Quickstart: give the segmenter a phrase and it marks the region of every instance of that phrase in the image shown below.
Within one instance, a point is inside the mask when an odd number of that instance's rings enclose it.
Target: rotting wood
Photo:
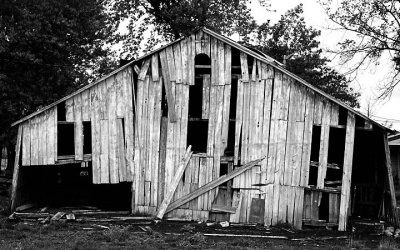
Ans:
[[[189,146],[186,151],[184,158],[182,159],[173,179],[169,186],[169,189],[164,198],[158,209],[156,215],[157,213],[156,218],[161,219],[167,211],[167,209],[169,205],[173,195],[175,192],[177,187],[188,164],[192,154],[191,150],[191,146]]]
[[[203,194],[217,187],[223,183],[230,180],[235,177],[241,174],[250,169],[261,162],[261,161],[265,159],[265,157],[263,157],[263,158],[249,162],[241,167],[236,168],[234,171],[229,174],[225,175],[222,176],[208,183],[187,195],[180,198],[169,205],[167,210],[166,211],[167,213],[194,199]]]

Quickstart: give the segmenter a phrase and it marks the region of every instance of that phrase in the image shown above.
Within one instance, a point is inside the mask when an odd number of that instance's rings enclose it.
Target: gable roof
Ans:
[[[376,122],[370,118],[341,101],[336,99],[330,95],[317,88],[298,76],[287,70],[284,65],[272,58],[259,51],[255,52],[255,51],[244,46],[233,40],[206,28],[199,28],[201,29],[196,29],[193,33],[199,30],[201,30],[205,33],[216,38],[245,53],[263,62],[268,64],[273,67],[290,76],[294,79],[321,95],[333,102],[343,107],[357,115],[365,119],[371,121],[375,125],[385,130],[391,130]],[[82,92],[103,81],[109,77],[117,73],[151,55],[185,39],[187,37],[182,37],[174,41],[150,52],[120,67],[108,74],[104,76],[96,81],[81,88],[70,94],[48,105],[29,115],[22,118],[11,125],[14,126],[27,120],[45,111],[70,98]]]

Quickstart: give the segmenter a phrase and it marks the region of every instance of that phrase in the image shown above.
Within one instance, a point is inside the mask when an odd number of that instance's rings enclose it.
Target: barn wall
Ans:
[[[93,183],[114,183],[132,181],[134,136],[134,117],[132,96],[133,86],[132,69],[129,67],[94,86],[68,99],[63,103],[35,116],[22,124],[23,131],[22,144],[22,165],[47,165],[62,164],[63,160],[68,158],[68,162],[74,162],[87,161],[83,153],[84,141],[83,122],[90,122],[91,129],[92,151],[91,156],[93,172]],[[74,150],[75,154],[70,157],[60,157],[57,151],[59,142],[57,135],[60,123],[67,123],[71,121],[74,125]],[[65,121],[57,121],[57,109],[64,108],[59,105],[65,105]]]
[[[57,157],[57,149],[56,145],[57,131],[57,112],[55,107],[54,107],[34,117],[20,125],[22,128],[22,166],[35,165],[51,165],[55,164]]]

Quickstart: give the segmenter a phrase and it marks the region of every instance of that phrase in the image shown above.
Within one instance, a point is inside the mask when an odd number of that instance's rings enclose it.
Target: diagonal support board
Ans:
[[[249,162],[241,167],[236,169],[232,172],[226,175],[224,175],[210,182],[205,185],[186,195],[175,201],[169,205],[166,211],[166,213],[167,213],[181,206],[190,201],[211,190],[241,174],[248,170],[257,165],[263,160],[265,159],[265,156],[261,158],[260,159]]]
[[[164,215],[168,206],[169,205],[178,185],[189,162],[192,155],[191,147],[190,145],[187,149],[183,159],[182,160],[175,174],[174,178],[169,186],[169,189],[162,202],[158,209],[157,213],[156,218],[161,219]]]

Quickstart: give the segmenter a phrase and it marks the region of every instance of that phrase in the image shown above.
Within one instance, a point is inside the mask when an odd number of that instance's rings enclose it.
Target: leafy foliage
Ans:
[[[11,141],[10,124],[22,116],[32,112],[38,107],[48,104],[56,100],[85,83],[92,77],[96,77],[113,65],[113,61],[109,59],[111,54],[105,45],[109,36],[116,28],[117,23],[113,23],[105,11],[101,1],[97,0],[78,1],[74,0],[63,1],[51,0],[7,0],[1,2],[0,33],[0,145]]]
[[[339,43],[340,48],[337,52],[345,62],[349,62],[354,59],[357,61],[352,68],[353,73],[363,65],[375,64],[379,64],[379,60],[384,54],[389,56],[393,63],[392,79],[385,84],[381,97],[389,97],[393,90],[398,84],[400,80],[400,2],[391,0],[374,0],[370,1],[358,0],[343,0],[338,4],[331,0],[327,0],[322,3],[330,19],[338,25],[343,30],[350,31],[353,36]]]
[[[259,50],[281,62],[285,63],[287,69],[327,93],[344,102],[353,107],[359,107],[358,98],[360,94],[354,91],[349,85],[349,81],[342,75],[327,65],[329,60],[322,55],[322,51],[319,47],[319,41],[315,40],[320,36],[320,31],[311,27],[307,27],[303,16],[303,6],[300,4],[283,15],[279,21],[273,25],[266,23],[262,24],[258,29],[255,36],[249,45]]]
[[[188,35],[195,29],[199,27],[207,27],[222,34],[229,35],[236,33],[243,36],[256,28],[256,23],[247,5],[251,0],[226,0],[222,1],[218,0],[116,0],[112,8],[114,12],[114,18],[127,23],[128,32],[124,33],[115,39],[123,42],[123,51],[127,57],[136,57],[140,52],[142,46],[145,45],[145,51],[148,51],[156,46],[173,40],[183,35]],[[263,0],[259,0],[263,6],[267,7],[267,3]]]

